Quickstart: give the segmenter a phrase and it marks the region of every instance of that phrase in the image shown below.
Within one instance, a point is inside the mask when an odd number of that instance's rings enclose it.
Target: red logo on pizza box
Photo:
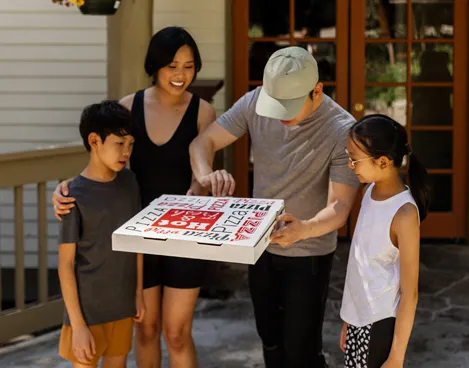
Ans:
[[[182,229],[204,231],[209,231],[223,214],[223,212],[205,211],[184,210],[176,209],[170,209],[167,213],[155,222],[152,226],[167,228]]]

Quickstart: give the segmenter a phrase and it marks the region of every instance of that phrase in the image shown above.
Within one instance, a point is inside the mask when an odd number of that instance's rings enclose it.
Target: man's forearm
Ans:
[[[345,225],[350,212],[350,207],[345,204],[342,201],[338,200],[331,203],[318,213],[312,218],[306,221],[308,225],[308,238],[320,237],[331,232],[340,228]]]
[[[212,143],[209,139],[201,139],[201,137],[197,137],[191,144],[189,149],[190,153],[190,159],[193,173],[197,180],[200,180],[201,177],[208,175],[213,172],[212,168],[214,156],[214,151]]]

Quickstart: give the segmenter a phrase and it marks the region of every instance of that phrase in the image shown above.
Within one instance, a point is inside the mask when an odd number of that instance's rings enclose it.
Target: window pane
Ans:
[[[453,147],[453,131],[414,131],[412,134],[412,150],[427,169],[452,169]]]
[[[430,189],[430,212],[450,212],[452,209],[452,175],[429,175],[428,178]]]
[[[412,80],[416,82],[452,82],[453,78],[453,45],[449,44],[421,43],[412,45]]]
[[[298,38],[311,37],[332,38],[336,38],[336,4],[337,0],[322,0],[318,1],[304,0],[295,0],[295,37]]]
[[[406,91],[405,87],[365,87],[365,114],[367,115],[377,113],[388,115],[401,124],[401,125],[406,126],[407,119],[406,118]]]
[[[281,36],[289,37],[289,0],[249,0],[249,29],[248,33],[249,37],[283,37]]]
[[[452,125],[453,121],[453,87],[412,87],[412,125],[428,125],[433,126],[438,125],[445,126]]]
[[[415,2],[412,6],[413,12],[414,32],[414,38],[452,38],[454,29],[454,0],[447,0],[443,1],[425,1]]]
[[[374,39],[381,38],[407,38],[407,5],[405,0],[393,1],[395,2],[386,1],[366,0],[366,27],[365,34],[366,38],[370,38]]]
[[[366,82],[406,82],[407,76],[407,45],[404,43],[398,43],[394,44],[366,44]]]

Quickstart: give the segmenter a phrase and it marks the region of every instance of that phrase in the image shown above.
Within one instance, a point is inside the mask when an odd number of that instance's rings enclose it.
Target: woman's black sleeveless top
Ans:
[[[189,145],[198,133],[198,115],[200,99],[194,94],[178,127],[168,142],[162,145],[155,145],[148,136],[145,124],[144,105],[144,90],[140,90],[135,95],[132,107],[132,115],[137,125],[134,147],[130,160],[131,169],[135,174],[140,187],[140,193],[143,207],[147,206],[151,201],[163,194],[174,194],[185,195],[190,187],[192,179],[192,172],[190,164]]]

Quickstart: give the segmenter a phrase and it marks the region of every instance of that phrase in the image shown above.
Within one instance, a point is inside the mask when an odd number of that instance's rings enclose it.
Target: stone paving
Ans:
[[[469,368],[469,246],[453,245],[424,245],[421,252],[420,293],[418,310],[414,329],[408,350],[406,367],[453,368]],[[260,344],[256,334],[252,311],[246,286],[246,276],[244,267],[220,264],[214,274],[209,278],[213,293],[227,297],[223,299],[200,298],[194,324],[194,336],[197,347],[200,368],[252,368],[263,367]],[[338,345],[341,324],[338,315],[347,259],[347,245],[341,244],[336,254],[324,329],[324,348],[331,368],[343,367],[341,354]],[[56,353],[58,333],[54,332],[46,336],[27,342],[24,346],[20,345],[0,350],[0,368],[15,367],[41,368],[46,367],[62,368],[71,366],[59,358]],[[136,367],[132,354],[129,358],[129,368]],[[169,367],[166,355],[162,367]]]

